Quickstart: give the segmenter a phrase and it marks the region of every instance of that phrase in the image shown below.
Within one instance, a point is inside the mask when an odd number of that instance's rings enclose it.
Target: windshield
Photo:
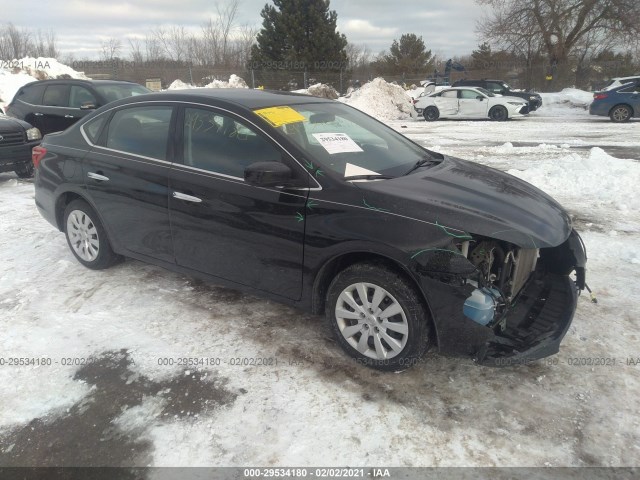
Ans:
[[[112,84],[108,85],[95,85],[95,88],[101,96],[105,98],[109,103],[120,99],[143,94],[152,93],[149,89],[137,84]]]
[[[363,175],[371,175],[400,176],[421,160],[429,157],[428,152],[411,142],[402,135],[370,118],[357,110],[337,103],[325,103],[293,105],[256,110],[255,112],[273,124],[293,142],[298,145],[321,170],[330,170],[344,177]],[[316,167],[308,166],[316,172]]]

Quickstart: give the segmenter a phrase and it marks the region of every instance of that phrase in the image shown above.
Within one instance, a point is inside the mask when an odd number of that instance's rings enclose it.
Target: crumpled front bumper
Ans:
[[[494,336],[486,342],[477,354],[476,360],[479,364],[498,367],[525,364],[558,353],[560,344],[571,324],[577,305],[578,289],[575,283],[568,275],[546,274],[534,276],[520,293],[507,315],[504,330],[496,332]]]

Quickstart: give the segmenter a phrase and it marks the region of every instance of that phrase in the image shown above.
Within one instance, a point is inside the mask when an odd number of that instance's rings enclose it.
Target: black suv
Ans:
[[[26,122],[0,114],[0,172],[8,172],[13,171],[21,178],[28,178],[33,176],[33,165],[31,159],[31,149],[40,143],[41,138],[41,134],[39,130]]]
[[[512,90],[508,84],[500,80],[493,80],[485,79],[477,80],[463,79],[453,83],[453,87],[465,86],[480,87],[485,89],[493,93],[508,96],[512,96],[522,98],[529,102],[529,111],[534,111],[541,107],[542,103],[542,99],[540,95],[536,93]]]
[[[23,120],[38,128],[43,135],[65,129],[95,109],[113,101],[132,96],[149,93],[148,89],[136,83],[123,81],[97,80],[58,79],[32,82],[24,86],[17,92],[12,101],[6,108],[6,115]]]

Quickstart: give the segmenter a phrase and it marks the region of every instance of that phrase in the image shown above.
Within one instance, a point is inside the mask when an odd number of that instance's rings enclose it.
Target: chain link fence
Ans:
[[[566,87],[574,87],[589,90],[596,90],[606,85],[611,78],[640,74],[640,66],[618,61],[594,62],[578,67],[574,65],[552,64],[546,61],[528,64],[524,62],[495,62],[475,63],[463,71],[451,71],[447,77],[434,71],[421,73],[381,75],[371,68],[306,69],[302,68],[236,68],[220,66],[194,65],[178,62],[133,62],[116,60],[111,62],[76,61],[70,66],[94,79],[116,79],[133,81],[145,85],[148,79],[159,79],[162,87],[166,88],[176,79],[197,86],[204,86],[215,80],[228,81],[231,74],[235,74],[243,78],[249,87],[277,90],[294,90],[306,88],[316,83],[324,83],[330,85],[343,95],[350,86],[365,83],[380,75],[387,81],[397,83],[408,88],[428,79],[435,79],[438,84],[449,84],[463,78],[474,79],[490,78],[504,80],[514,88],[538,91],[558,91]]]

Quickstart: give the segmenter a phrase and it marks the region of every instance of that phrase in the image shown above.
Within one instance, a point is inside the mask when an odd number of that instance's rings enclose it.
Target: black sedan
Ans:
[[[8,117],[0,113],[0,172],[15,172],[21,178],[28,178],[33,176],[33,166],[31,158],[32,148],[39,144],[41,140],[41,134],[39,130],[26,122]]]
[[[161,92],[127,99],[103,107],[64,132],[46,136],[41,146],[34,148],[36,203],[43,216],[64,234],[77,261],[90,268],[103,269],[127,256],[269,297],[327,317],[339,343],[358,362],[384,370],[399,370],[415,364],[429,347],[444,353],[473,356],[480,364],[511,365],[555,354],[573,318],[579,290],[585,287],[585,248],[563,207],[535,187],[499,171],[427,150],[358,110],[334,101],[301,95],[247,90],[199,90]]]

